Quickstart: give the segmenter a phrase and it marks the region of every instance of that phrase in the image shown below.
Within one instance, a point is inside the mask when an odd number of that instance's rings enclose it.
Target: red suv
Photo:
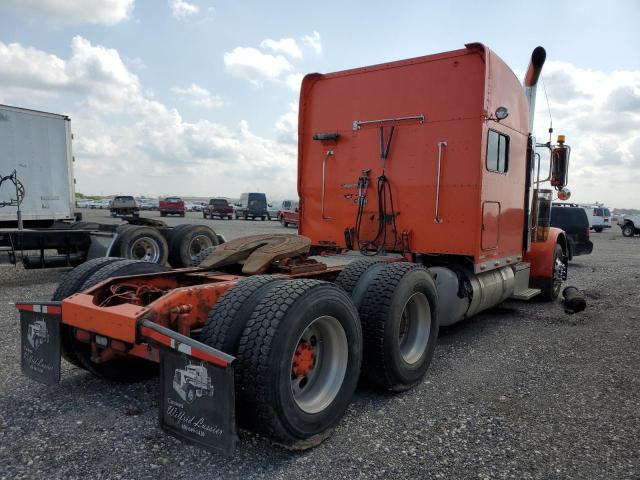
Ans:
[[[159,208],[161,216],[164,217],[168,215],[178,215],[184,218],[186,210],[184,202],[181,198],[177,197],[167,197],[159,202]]]

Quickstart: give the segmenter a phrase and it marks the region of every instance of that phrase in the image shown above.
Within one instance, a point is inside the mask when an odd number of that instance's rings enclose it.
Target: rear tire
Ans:
[[[91,275],[105,266],[123,259],[116,257],[101,257],[90,260],[82,264],[70,271],[62,278],[51,299],[53,301],[60,301],[82,290],[82,286]],[[65,324],[61,324],[61,351],[62,357],[70,363],[76,366],[85,369],[83,365],[78,359],[72,347],[72,329]]]
[[[359,308],[362,301],[362,298],[374,276],[387,262],[379,260],[367,259],[357,260],[347,265],[340,273],[336,279],[335,284],[344,290],[351,297],[357,309]]]
[[[242,424],[292,449],[303,449],[316,445],[326,438],[345,413],[356,387],[360,370],[362,337],[356,310],[349,298],[340,288],[330,283],[316,280],[288,280],[277,284],[258,303],[244,329],[238,348],[236,378],[240,406],[239,419]]]
[[[603,228],[601,227],[594,227],[594,231],[598,233],[601,233],[603,230]]]
[[[158,374],[158,365],[154,362],[130,356],[118,358],[102,363],[96,363],[91,360],[91,345],[80,342],[71,336],[71,346],[75,355],[82,367],[98,377],[113,381],[125,383],[131,383],[145,380]],[[121,259],[103,266],[86,279],[80,290],[85,290],[111,277],[135,275],[150,273],[160,273],[168,270],[166,266],[145,262]]]
[[[635,229],[633,225],[629,224],[627,224],[622,227],[622,235],[625,237],[633,237],[635,233]]]
[[[271,275],[257,275],[243,279],[224,293],[209,313],[205,324],[200,335],[200,341],[208,345],[231,355],[236,355],[241,335],[246,323],[257,305],[268,291],[283,280]]]
[[[395,262],[380,266],[373,265],[377,271],[364,292],[359,310],[363,333],[363,372],[370,381],[383,389],[393,391],[406,391],[421,382],[431,362],[436,346],[439,326],[437,311],[437,291],[433,279],[424,267],[415,263]]]

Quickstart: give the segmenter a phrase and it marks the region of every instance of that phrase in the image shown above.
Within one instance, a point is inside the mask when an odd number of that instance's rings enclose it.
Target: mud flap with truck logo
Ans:
[[[60,376],[60,361],[61,353],[60,330],[60,314],[61,310],[59,301],[40,304],[22,304],[17,308],[20,308],[21,340],[21,369],[23,374],[39,382],[51,385],[59,384]]]
[[[160,354],[159,420],[161,428],[170,434],[206,449],[229,455],[233,453],[237,438],[235,421],[234,368],[235,358],[204,344],[147,320],[142,319],[138,324],[137,340],[158,347]],[[55,386],[60,380],[61,346],[61,302],[16,302],[20,314],[21,334],[21,368],[24,375],[41,383]]]

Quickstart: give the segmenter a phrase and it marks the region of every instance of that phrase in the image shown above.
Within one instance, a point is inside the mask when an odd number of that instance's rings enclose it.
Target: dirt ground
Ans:
[[[568,283],[585,291],[588,304],[587,311],[569,316],[559,302],[551,303],[509,301],[474,318],[442,330],[433,363],[421,386],[402,394],[382,394],[362,383],[346,416],[331,437],[317,448],[299,453],[288,452],[252,434],[241,432],[235,456],[226,459],[187,445],[163,433],[158,426],[158,380],[132,385],[109,384],[63,362],[62,384],[53,388],[35,383],[19,374],[19,320],[12,301],[48,299],[65,270],[29,271],[0,265],[0,385],[0,478],[115,478],[122,479],[167,478],[203,479],[304,478],[534,478],[617,479],[640,478],[640,294],[640,238],[623,238],[616,226],[611,231],[592,235],[594,254],[577,258],[570,265]],[[203,220],[200,214],[190,214],[188,221],[207,223],[230,239],[241,235],[286,231],[276,222]],[[185,223],[185,218],[168,219],[171,224]],[[98,211],[84,219],[107,215]]]

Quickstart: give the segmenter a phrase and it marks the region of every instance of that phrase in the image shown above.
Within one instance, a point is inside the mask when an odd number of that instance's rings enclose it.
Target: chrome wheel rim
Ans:
[[[202,251],[213,246],[213,242],[208,236],[202,235],[197,235],[190,241],[188,249],[191,259],[195,259]]]
[[[291,389],[295,403],[303,412],[310,414],[319,413],[328,407],[337,396],[342,386],[346,373],[348,361],[348,344],[346,334],[343,327],[335,317],[329,316],[321,316],[312,321],[300,337],[292,353],[290,365]]]
[[[419,291],[409,297],[402,311],[398,334],[398,340],[400,352],[403,360],[408,364],[415,364],[422,358],[426,350],[430,336],[431,316],[430,306],[428,300],[424,294]]]
[[[129,249],[129,258],[148,262],[157,263],[160,258],[160,248],[156,240],[149,237],[142,237],[135,240]]]
[[[560,258],[556,257],[554,262],[553,279],[553,291],[555,296],[558,295],[561,288],[564,277],[564,271],[566,267]]]

